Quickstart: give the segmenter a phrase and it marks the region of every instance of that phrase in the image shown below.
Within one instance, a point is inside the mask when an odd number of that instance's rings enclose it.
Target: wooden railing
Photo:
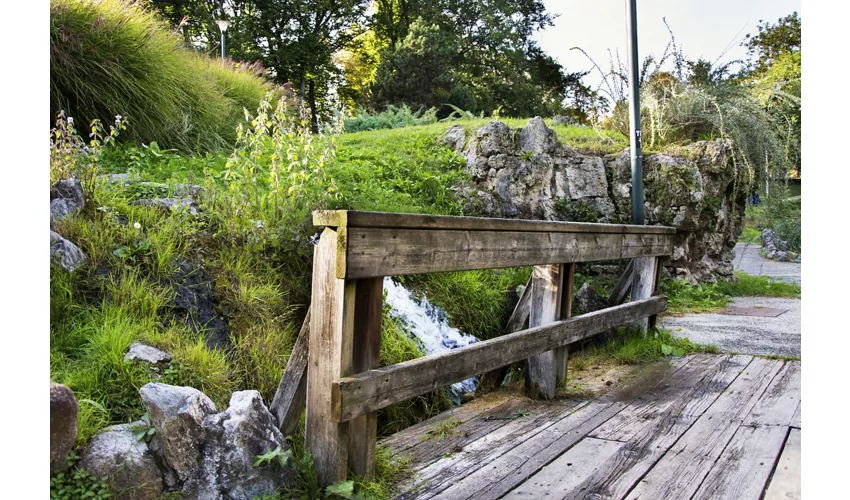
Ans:
[[[627,323],[645,328],[666,306],[666,297],[654,296],[657,281],[658,259],[671,254],[674,229],[666,227],[579,223],[341,211],[314,212],[314,225],[326,227],[315,249],[307,363],[306,416],[306,447],[311,450],[320,482],[325,485],[346,479],[348,469],[368,478],[375,474],[376,410],[459,381],[527,358],[527,386],[531,394],[550,399],[566,374],[567,345]],[[385,367],[379,367],[383,276],[522,266],[534,266],[530,292],[523,297],[529,328],[461,348]],[[620,305],[626,292],[618,292],[616,301],[607,309],[570,318],[573,276],[576,262],[633,258],[621,287],[630,289],[631,302]],[[515,329],[524,327],[525,317],[516,321]]]

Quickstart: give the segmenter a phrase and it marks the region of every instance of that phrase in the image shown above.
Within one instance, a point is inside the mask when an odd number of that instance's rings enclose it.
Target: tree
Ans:
[[[747,73],[757,75],[764,74],[782,54],[790,54],[801,50],[801,21],[797,12],[793,12],[787,16],[779,19],[776,24],[771,24],[761,20],[758,26],[758,33],[754,35],[747,34],[742,46],[747,47],[750,58],[748,65]]]

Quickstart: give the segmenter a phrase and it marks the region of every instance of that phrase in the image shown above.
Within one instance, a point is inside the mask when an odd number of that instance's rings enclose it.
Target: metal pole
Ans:
[[[221,32],[221,56],[223,62],[225,58],[225,33],[223,29]]]
[[[640,89],[638,59],[636,0],[627,0],[628,6],[629,61],[629,97],[630,111],[629,115],[630,129],[630,145],[632,188],[632,212],[633,224],[644,225],[644,203],[642,161],[642,146],[640,120]]]

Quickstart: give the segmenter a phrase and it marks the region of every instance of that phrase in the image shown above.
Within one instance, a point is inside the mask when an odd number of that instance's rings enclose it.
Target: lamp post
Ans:
[[[639,83],[637,25],[637,15],[636,0],[627,0],[629,47],[629,68],[630,140],[631,171],[632,177],[632,210],[633,224],[644,225],[644,203],[642,163],[642,147],[640,117],[640,87]]]
[[[230,25],[230,21],[224,19],[220,19],[216,21],[216,22],[220,29],[221,33],[221,57],[223,62],[225,56],[225,32]]]

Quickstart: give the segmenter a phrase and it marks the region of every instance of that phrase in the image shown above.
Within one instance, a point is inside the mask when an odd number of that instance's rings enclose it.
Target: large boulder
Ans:
[[[448,128],[441,138],[441,143],[446,145],[454,149],[458,152],[462,151],[466,142],[466,132],[464,126],[455,124]]]
[[[599,295],[593,287],[591,287],[589,283],[584,283],[577,293],[576,291],[574,299],[581,314],[584,314],[604,309],[609,307],[606,299]]]
[[[51,259],[56,260],[62,268],[69,272],[74,272],[87,261],[86,255],[75,245],[71,242],[67,240],[57,233],[51,230],[50,233],[50,253]]]
[[[77,432],[78,403],[73,393],[67,386],[50,382],[50,444],[51,472],[63,471],[67,470],[66,458],[76,442]]]
[[[207,417],[204,422],[206,436],[200,466],[185,484],[182,491],[191,498],[248,500],[265,495],[270,495],[283,486],[295,486],[298,480],[297,472],[290,467],[282,468],[276,461],[260,466],[254,466],[254,457],[279,448],[285,451],[286,445],[284,437],[275,425],[273,417],[264,404],[259,393],[252,390],[235,392],[232,396],[227,410]]]
[[[554,151],[556,144],[556,140],[554,131],[548,128],[541,117],[537,116],[528,121],[527,125],[521,131],[520,135],[521,151],[536,154],[549,154]]]
[[[151,500],[160,498],[163,492],[162,472],[158,466],[156,459],[143,439],[136,439],[136,430],[146,426],[145,422],[140,421],[129,424],[125,424],[108,427],[93,437],[83,453],[79,466],[95,477],[108,476],[111,489],[119,500]]]
[[[204,423],[205,418],[216,413],[215,405],[205,394],[191,387],[181,387],[158,383],[148,383],[140,389],[140,394],[160,443],[162,456],[168,467],[175,472],[180,481],[187,480],[199,466],[202,446],[206,438]]]

